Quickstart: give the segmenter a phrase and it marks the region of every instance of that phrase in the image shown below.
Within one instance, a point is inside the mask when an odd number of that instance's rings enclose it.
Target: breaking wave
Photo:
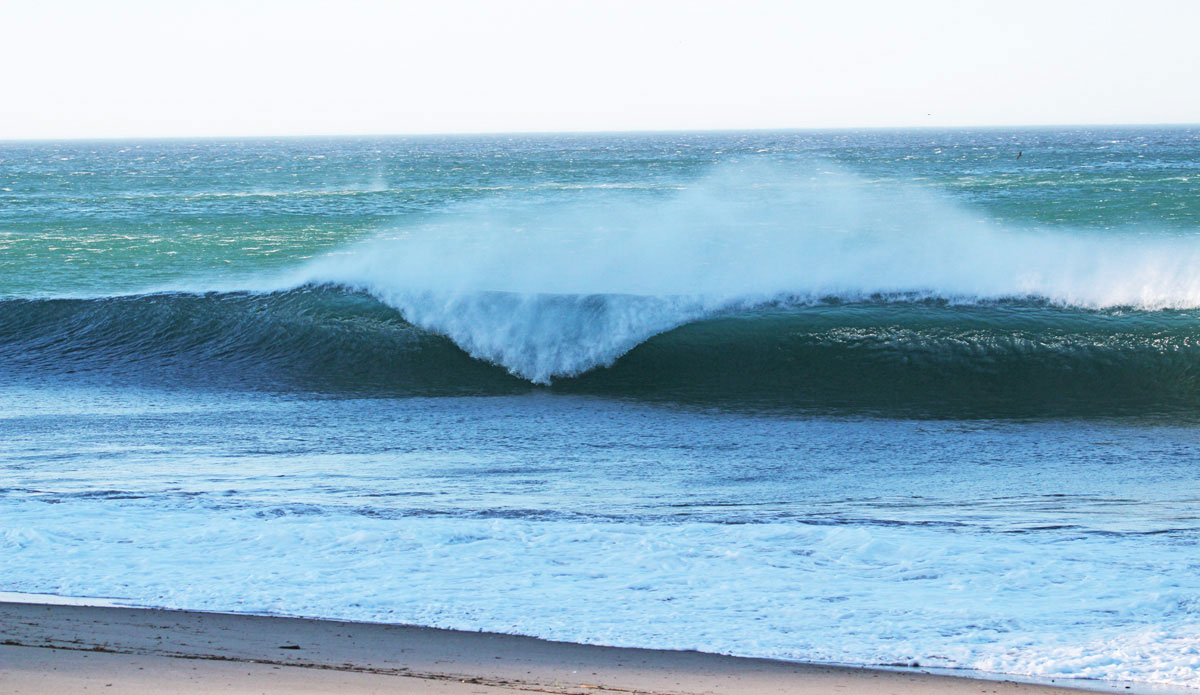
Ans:
[[[179,291],[84,299],[8,299],[0,302],[0,375],[31,374],[353,393],[425,395],[514,393],[533,389],[750,406],[942,414],[1040,414],[1064,412],[1190,412],[1200,405],[1200,272],[1200,240],[1187,235],[1005,228],[915,187],[876,185],[838,171],[814,169],[722,169],[680,191],[596,190],[566,205],[516,197],[456,210],[393,230],[275,276],[216,292]]]

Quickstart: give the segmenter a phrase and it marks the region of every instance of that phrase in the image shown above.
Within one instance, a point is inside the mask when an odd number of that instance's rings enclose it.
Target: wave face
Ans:
[[[272,294],[237,293],[171,293],[88,299],[0,300],[0,358],[6,363],[0,372],[16,377],[25,375],[165,385],[204,386],[280,390],[293,389],[343,393],[453,394],[461,389],[473,393],[499,393],[521,383],[493,366],[472,359],[446,339],[410,325],[394,310],[366,296],[327,288],[310,287]]]
[[[894,300],[817,304],[780,302],[705,316],[647,339],[605,366],[571,377],[555,377],[544,387],[556,392],[746,408],[771,408],[929,416],[1034,416],[1088,414],[1188,414],[1200,407],[1200,312],[1185,309],[1144,312],[1083,310],[1024,300],[960,306],[939,300]],[[366,294],[330,286],[307,286],[274,293],[161,294],[101,299],[6,300],[0,304],[0,359],[9,378],[60,378],[362,395],[494,395],[525,392],[538,387],[489,362],[474,359],[448,338],[410,323],[398,310]],[[547,323],[565,319],[583,344],[645,311],[645,298],[592,295],[539,298],[535,315]],[[476,307],[511,313],[528,310],[529,298],[499,294],[477,299]],[[649,312],[671,317],[665,303],[652,303]],[[553,354],[554,360],[578,359],[578,354]]]

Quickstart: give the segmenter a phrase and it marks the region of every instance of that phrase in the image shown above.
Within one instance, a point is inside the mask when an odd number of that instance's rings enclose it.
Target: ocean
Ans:
[[[864,665],[916,665],[988,673],[1200,686],[1200,127],[1082,127],[1029,129],[391,137],[0,143],[0,591],[111,599],[128,605],[375,621],[522,634],[560,640]]]

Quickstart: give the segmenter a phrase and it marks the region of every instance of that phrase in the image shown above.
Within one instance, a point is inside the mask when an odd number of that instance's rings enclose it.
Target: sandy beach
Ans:
[[[918,669],[888,670],[815,665],[697,653],[578,645],[517,636],[401,626],[276,617],[127,608],[11,603],[0,603],[0,692],[29,694],[98,691],[113,693],[492,693],[515,692],[584,693],[728,693],[856,694],[1075,693],[1081,690],[1056,686],[936,675]]]

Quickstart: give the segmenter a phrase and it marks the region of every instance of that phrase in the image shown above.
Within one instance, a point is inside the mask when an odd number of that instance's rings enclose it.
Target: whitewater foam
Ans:
[[[330,282],[372,293],[419,326],[448,336],[473,356],[502,365],[514,374],[541,383],[606,365],[650,336],[705,316],[758,304],[934,298],[962,304],[1024,297],[1084,309],[1126,308],[1141,310],[1200,307],[1200,241],[1191,237],[1008,228],[982,218],[927,189],[866,180],[829,167],[724,166],[681,190],[653,194],[604,189],[581,193],[575,202],[558,205],[516,196],[448,211],[435,221],[387,230],[372,239],[318,259],[276,281],[272,288]]]
[[[1016,537],[1006,540],[911,527],[842,528],[799,523],[650,525],[634,523],[597,524],[515,519],[407,518],[403,522],[283,508],[266,522],[252,511],[232,510],[216,518],[200,509],[141,510],[136,502],[115,508],[109,500],[72,501],[75,517],[66,521],[37,502],[13,502],[13,523],[0,537],[12,566],[3,586],[29,591],[120,597],[124,603],[172,608],[310,616],[516,633],[586,643],[713,651],[738,655],[848,663],[909,663],[1003,673],[1196,685],[1200,667],[1200,630],[1180,603],[1195,585],[1139,567],[1137,591],[1113,591],[1112,586],[1128,586],[1129,569],[1114,560],[1103,540],[1048,543]],[[53,576],[43,571],[64,556],[76,558],[78,570]],[[80,533],[77,518],[105,519]],[[147,530],[143,514],[153,513],[158,523]],[[1063,557],[1062,543],[1073,545],[1074,556]],[[227,559],[218,567],[208,561],[214,554]]]

